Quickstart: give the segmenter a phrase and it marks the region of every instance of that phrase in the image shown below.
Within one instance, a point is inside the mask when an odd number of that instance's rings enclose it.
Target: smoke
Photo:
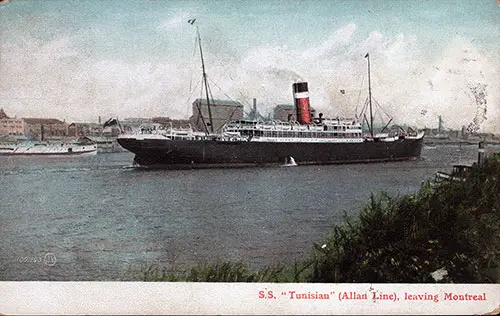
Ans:
[[[383,108],[378,111],[390,114],[396,123],[421,127],[438,127],[438,115],[442,115],[446,128],[459,129],[476,121],[480,132],[500,132],[500,102],[498,93],[500,82],[498,76],[499,62],[473,46],[470,40],[458,37],[453,39],[439,54],[429,55],[424,43],[412,35],[399,34],[391,38],[385,36],[379,32],[372,32],[365,39],[355,40],[355,26],[350,24],[335,32],[326,41],[304,51],[299,48],[291,48],[280,46],[255,48],[247,52],[243,62],[233,66],[236,77],[234,82],[225,86],[232,92],[244,90],[246,94],[258,98],[265,110],[269,111],[276,103],[292,103],[291,90],[291,82],[298,80],[304,80],[309,82],[311,104],[317,111],[329,116],[353,116],[358,114],[368,95],[367,60],[363,57],[369,51],[371,59],[371,76],[373,97]],[[471,87],[484,87],[483,102],[479,104]],[[482,115],[487,111],[487,116]]]
[[[412,35],[401,34],[391,37],[375,31],[364,37],[357,33],[357,25],[347,24],[316,45],[308,47],[289,47],[281,44],[250,47],[243,51],[232,47],[229,38],[222,38],[222,46],[217,46],[217,37],[211,33],[205,53],[209,80],[214,98],[232,98],[250,107],[252,98],[257,98],[260,113],[270,112],[276,104],[293,104],[291,85],[297,81],[307,81],[309,85],[311,106],[328,116],[354,116],[366,100],[368,82],[366,53],[370,53],[373,97],[397,123],[423,127],[437,127],[437,116],[441,114],[446,128],[460,129],[480,117],[479,130],[499,133],[500,129],[499,63],[497,59],[474,47],[469,39],[456,37],[438,54],[430,54],[424,42]],[[169,116],[173,118],[188,118],[191,114],[191,103],[200,96],[201,71],[199,65],[199,56],[186,56],[181,60],[145,58],[134,60],[121,60],[120,56],[101,58],[93,54],[81,32],[78,36],[65,35],[43,42],[32,36],[10,42],[3,41],[1,66],[0,99],[8,115],[23,117],[33,116],[95,121],[98,116],[140,117]],[[182,19],[172,19],[161,25],[158,31],[174,28]],[[186,39],[186,51],[193,49],[192,36]],[[486,119],[482,118],[482,112],[477,107],[487,107]],[[216,57],[222,48],[228,53],[221,58]],[[477,94],[484,96],[484,102],[478,105]],[[478,87],[484,87],[484,92],[480,92]]]
[[[471,123],[467,126],[467,131],[474,134],[480,131],[481,125],[487,118],[487,102],[486,95],[487,97],[486,89],[487,85],[483,84],[478,84],[469,88],[474,96],[476,103],[477,108],[476,109],[476,114],[474,118]]]

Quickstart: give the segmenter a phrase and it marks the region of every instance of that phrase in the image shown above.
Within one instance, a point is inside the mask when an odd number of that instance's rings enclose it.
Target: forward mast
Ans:
[[[205,89],[206,99],[209,117],[210,131],[212,133],[214,132],[213,127],[213,122],[210,103],[209,92],[208,84],[203,55],[202,47],[201,42],[201,38],[198,26],[196,26],[197,32],[198,42],[200,51],[200,55],[202,66],[202,70],[203,82]],[[206,127],[207,135],[208,133],[208,128]]]

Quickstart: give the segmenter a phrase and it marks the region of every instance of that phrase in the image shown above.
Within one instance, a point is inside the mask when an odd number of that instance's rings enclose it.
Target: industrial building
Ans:
[[[240,102],[229,100],[210,100],[210,109],[213,125],[213,133],[219,133],[224,125],[229,121],[234,120],[239,120],[243,119],[243,106]],[[212,131],[210,125],[210,117],[207,102],[205,99],[197,99],[193,102],[192,111],[193,115],[188,119],[193,128],[199,131]],[[208,125],[206,129],[204,125]]]
[[[57,119],[51,118],[21,118],[25,123],[25,135],[34,139],[49,138],[61,138],[67,136],[68,130],[68,125],[64,122]]]

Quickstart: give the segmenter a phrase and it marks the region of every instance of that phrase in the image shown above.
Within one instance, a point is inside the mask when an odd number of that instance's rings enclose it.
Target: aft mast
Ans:
[[[368,52],[365,56],[368,60],[368,75],[369,93],[369,100],[370,118],[370,130],[371,136],[373,139],[374,134],[373,133],[373,123],[372,104],[371,87],[370,68],[370,61],[369,54]]]

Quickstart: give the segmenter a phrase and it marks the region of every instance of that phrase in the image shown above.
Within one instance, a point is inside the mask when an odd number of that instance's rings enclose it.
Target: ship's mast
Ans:
[[[207,105],[209,117],[210,125],[210,130],[212,134],[214,132],[213,127],[213,123],[211,110],[210,103],[207,78],[205,68],[203,55],[201,42],[201,38],[198,26],[196,26],[197,30],[198,41],[199,45],[201,61],[202,64],[203,78],[205,89]]]
[[[369,93],[369,100],[370,118],[370,130],[371,136],[373,139],[374,134],[373,133],[373,123],[372,104],[371,87],[370,68],[370,62],[369,53],[367,53],[365,57],[366,58],[368,59],[368,75]]]

